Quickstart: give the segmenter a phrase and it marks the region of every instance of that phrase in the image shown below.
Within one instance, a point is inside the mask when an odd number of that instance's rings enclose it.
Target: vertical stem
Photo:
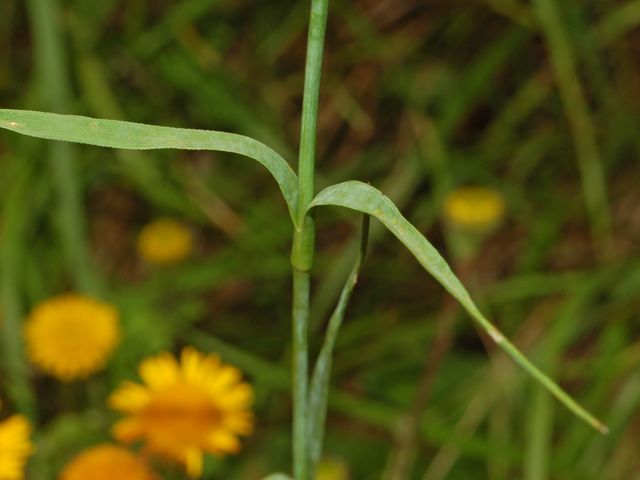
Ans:
[[[0,274],[0,302],[2,306],[0,314],[3,318],[0,322],[0,347],[5,369],[8,394],[20,412],[30,417],[32,421],[36,420],[37,413],[35,396],[29,381],[29,373],[24,353],[22,330],[23,313],[20,289],[24,267],[23,262],[27,251],[26,231],[28,226],[24,208],[28,211],[33,178],[33,164],[22,158],[11,158],[11,164],[15,169],[10,176],[12,182],[2,199],[4,203],[1,212],[3,223],[2,235],[0,237],[0,263],[2,267]]]
[[[536,386],[531,400],[533,413],[528,417],[528,430],[527,447],[524,460],[524,480],[543,480],[549,476],[548,470],[551,444],[551,440],[553,433],[553,416],[554,406],[553,399],[549,393],[542,386]]]
[[[318,104],[326,25],[328,9],[328,0],[312,0],[308,38],[302,117],[298,171],[300,191],[299,215],[298,220],[302,220],[308,204],[312,200],[314,193],[314,172],[316,141],[317,119]]]
[[[606,246],[611,237],[611,221],[608,203],[605,174],[598,145],[596,140],[597,136],[583,89],[578,74],[575,58],[570,41],[561,19],[560,4],[557,0],[535,0],[533,3],[549,50],[551,61],[574,140],[584,199],[591,224],[592,234],[595,240],[600,242],[601,246]]]
[[[309,292],[310,276],[308,272],[303,272],[293,268],[293,321],[292,330],[293,348],[292,369],[293,419],[293,461],[294,479],[299,480],[310,480],[309,467],[310,463],[308,434],[309,430],[308,417],[308,329],[309,307]]]
[[[293,446],[294,476],[295,480],[310,480],[312,476],[310,470],[308,414],[308,341],[310,270],[313,262],[314,242],[314,220],[306,215],[306,210],[314,194],[314,177],[318,106],[324,44],[328,10],[328,0],[312,0],[310,16],[305,73],[298,171],[299,181],[299,199],[296,223],[294,233],[291,260],[293,268],[293,305],[292,309],[293,323],[293,366]]]

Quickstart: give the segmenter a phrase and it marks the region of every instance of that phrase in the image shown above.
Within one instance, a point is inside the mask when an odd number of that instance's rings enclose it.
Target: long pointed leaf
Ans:
[[[277,153],[269,147],[249,137],[225,132],[167,127],[113,120],[96,119],[88,117],[21,110],[0,109],[0,128],[39,138],[80,143],[112,148],[136,150],[163,149],[208,150],[230,152],[246,156],[257,161],[267,168],[277,182],[288,206],[292,219],[295,219],[298,192],[296,175],[286,161]]]
[[[309,209],[323,205],[341,206],[368,214],[376,218],[390,230],[412,253],[423,267],[450,292],[499,346],[530,374],[575,414],[600,432],[608,433],[607,427],[589,413],[532,363],[482,314],[472,300],[469,294],[443,258],[428,240],[403,216],[390,199],[376,189],[364,183],[356,181],[349,181],[326,188],[319,193],[310,204]]]
[[[365,215],[363,219],[360,248],[353,267],[342,290],[336,307],[329,321],[323,345],[316,361],[311,381],[309,396],[309,410],[310,418],[309,427],[311,467],[311,472],[315,470],[321,455],[324,436],[324,427],[326,416],[333,351],[345,314],[348,303],[358,279],[360,269],[366,253],[369,230],[369,216]]]

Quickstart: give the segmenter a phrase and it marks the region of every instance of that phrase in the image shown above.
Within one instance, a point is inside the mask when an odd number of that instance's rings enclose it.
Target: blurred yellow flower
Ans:
[[[484,187],[467,186],[454,189],[446,198],[444,204],[444,214],[446,219],[455,226],[471,230],[485,230],[490,229],[498,224],[503,218],[505,211],[505,205],[503,196],[496,190]]]
[[[151,263],[160,264],[169,264],[176,263],[184,259],[192,252],[193,246],[193,237],[190,229],[184,224],[175,220],[167,218],[160,218],[149,223],[143,227],[138,236],[137,243],[137,248],[140,256]]]
[[[117,310],[111,305],[77,294],[68,294],[52,298],[36,306],[27,320],[25,327],[25,333],[27,352],[32,362],[45,372],[65,382],[87,377],[104,367],[109,357],[119,340],[119,316]]]
[[[28,457],[31,453],[33,449],[30,439],[31,427],[27,419],[21,415],[13,415],[0,423],[0,480],[20,480],[24,478],[24,468]]]
[[[241,381],[241,372],[234,367],[223,364],[216,355],[205,355],[188,346],[182,352],[179,363],[173,355],[166,353],[144,360],[139,367],[139,373],[145,385],[128,382],[119,387],[109,398],[110,407],[129,415],[116,424],[113,431],[116,439],[127,443],[139,440],[144,440],[147,451],[161,455],[183,464],[190,477],[197,477],[202,473],[203,451],[219,456],[240,451],[239,436],[251,434],[253,427],[253,418],[250,408],[253,396],[251,386]]]
[[[331,457],[323,457],[319,463],[316,472],[316,480],[349,480],[349,471],[345,462],[339,458]]]
[[[148,466],[142,459],[123,447],[107,444],[102,444],[84,451],[71,460],[64,468],[58,480],[154,480],[156,477]]]

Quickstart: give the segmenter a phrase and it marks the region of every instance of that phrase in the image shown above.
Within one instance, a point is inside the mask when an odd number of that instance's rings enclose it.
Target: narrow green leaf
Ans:
[[[400,212],[389,198],[376,189],[364,183],[356,181],[350,181],[328,187],[320,192],[311,203],[309,208],[325,205],[341,206],[368,214],[376,218],[390,230],[412,253],[423,267],[450,292],[499,346],[530,374],[575,414],[596,429],[603,433],[608,433],[608,428],[588,412],[534,365],[480,312],[467,291],[435,248]]]
[[[580,78],[580,68],[569,33],[562,14],[561,3],[554,0],[534,0],[532,4],[538,19],[549,54],[550,65],[564,106],[565,114],[571,128],[577,164],[582,186],[582,194],[591,225],[592,237],[600,243],[598,251],[605,251],[611,240],[611,213],[609,208],[604,164],[598,140],[597,127],[593,117],[585,89]]]
[[[359,271],[366,253],[369,231],[370,216],[364,215],[362,224],[360,248],[353,267],[342,290],[336,307],[329,321],[323,345],[316,361],[311,381],[309,396],[309,413],[310,417],[309,426],[311,472],[315,471],[318,462],[321,457],[328,398],[333,351],[349,300],[358,279]]]
[[[37,420],[37,402],[30,379],[30,374],[24,350],[22,331],[24,314],[21,288],[24,281],[24,260],[30,254],[28,244],[29,221],[33,222],[35,218],[25,215],[25,209],[31,212],[33,200],[32,185],[37,174],[33,161],[20,158],[5,159],[6,166],[4,171],[12,181],[2,193],[0,215],[2,219],[2,231],[0,235],[0,309],[0,356],[3,367],[3,376],[6,380],[6,393],[20,411],[30,417],[32,421]]]
[[[297,177],[287,162],[277,153],[269,147],[256,140],[245,136],[224,132],[167,127],[113,120],[96,119],[88,117],[21,110],[0,109],[0,128],[39,138],[87,144],[112,148],[136,150],[161,149],[205,150],[222,151],[244,155],[257,161],[267,168],[277,182],[283,194],[292,218],[294,222],[298,198]]]

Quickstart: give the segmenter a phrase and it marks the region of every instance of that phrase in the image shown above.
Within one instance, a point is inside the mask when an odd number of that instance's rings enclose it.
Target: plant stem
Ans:
[[[299,480],[310,480],[309,467],[310,463],[308,434],[309,430],[308,417],[308,329],[309,307],[309,292],[310,276],[308,272],[303,272],[293,268],[293,303],[292,314],[293,318],[292,331],[293,346],[292,371],[293,419],[293,461],[294,479]]]
[[[314,220],[306,214],[307,207],[313,198],[318,105],[325,34],[328,10],[328,0],[312,0],[309,26],[305,74],[298,169],[299,183],[299,195],[297,209],[297,219],[294,231],[291,261],[293,268],[293,302],[292,311],[293,323],[292,327],[293,339],[292,379],[293,383],[293,468],[295,480],[310,480],[311,476],[310,468],[308,414],[308,339],[310,270],[313,262],[314,242]]]
[[[308,205],[314,196],[314,176],[317,120],[321,73],[328,8],[328,0],[312,0],[308,39],[301,130],[298,171],[300,192],[299,207],[299,222],[303,219]]]
[[[604,168],[596,139],[596,131],[582,86],[578,77],[576,61],[569,38],[563,25],[559,5],[555,0],[535,0],[534,4],[550,55],[551,63],[574,140],[584,199],[591,226],[593,238],[603,247],[607,246],[611,238],[611,221],[608,203]]]
[[[20,412],[27,415],[32,421],[37,420],[36,398],[29,382],[29,373],[24,353],[22,338],[22,326],[23,310],[20,290],[26,252],[26,237],[28,225],[27,217],[21,209],[29,206],[34,169],[32,163],[22,158],[12,158],[11,162],[15,169],[10,176],[12,182],[2,199],[4,203],[1,212],[3,223],[2,235],[0,237],[0,263],[2,267],[0,274],[0,314],[3,318],[0,324],[0,344],[8,395]]]

